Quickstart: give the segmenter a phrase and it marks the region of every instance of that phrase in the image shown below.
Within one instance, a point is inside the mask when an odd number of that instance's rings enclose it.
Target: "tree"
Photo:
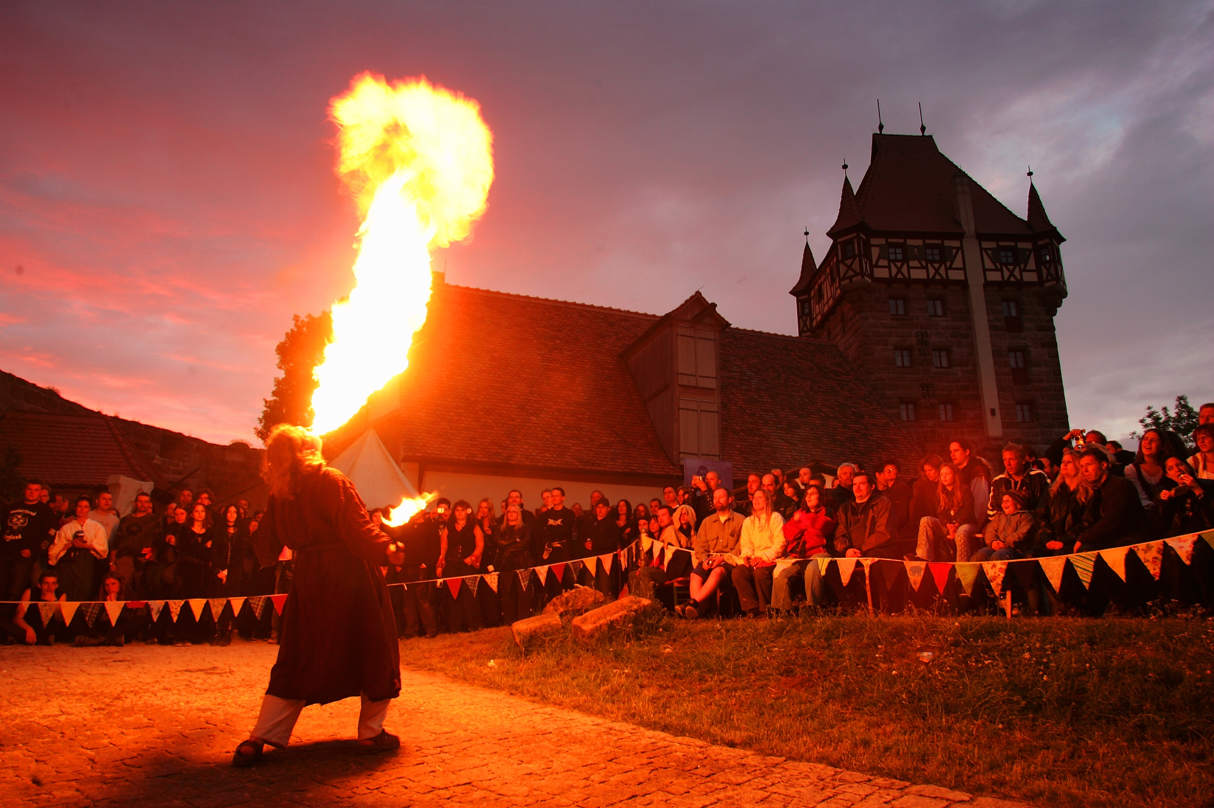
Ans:
[[[1166,404],[1158,410],[1152,405],[1148,405],[1146,415],[1138,421],[1144,430],[1152,428],[1172,432],[1178,435],[1190,449],[1195,448],[1191,435],[1198,425],[1198,412],[1190,404],[1187,395],[1181,395],[1176,398],[1174,408],[1171,412]],[[1142,433],[1132,432],[1131,437],[1140,439]]]
[[[264,440],[273,426],[282,423],[309,426],[313,416],[310,406],[312,395],[318,385],[312,376],[314,367],[323,359],[324,348],[332,337],[332,325],[330,313],[326,311],[319,315],[293,315],[292,326],[275,348],[278,358],[277,366],[283,373],[274,380],[271,396],[263,401],[263,408],[256,434]]]

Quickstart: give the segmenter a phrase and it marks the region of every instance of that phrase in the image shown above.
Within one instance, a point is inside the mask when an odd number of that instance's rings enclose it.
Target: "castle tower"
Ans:
[[[1053,319],[1067,291],[1059,249],[1064,239],[1051,222],[1030,179],[1026,219],[1016,216],[939,151],[932,136],[873,134],[870,165],[856,191],[845,174],[836,223],[827,231],[832,244],[819,265],[806,244],[799,281],[790,293],[797,299],[799,334],[833,342],[878,391],[883,406],[923,450],[942,451],[950,438],[963,437],[988,450],[1008,440],[1024,441],[1039,451],[1069,428]]]

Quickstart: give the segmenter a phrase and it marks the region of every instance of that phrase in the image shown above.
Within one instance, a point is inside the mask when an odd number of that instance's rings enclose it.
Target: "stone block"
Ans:
[[[554,614],[561,618],[578,615],[604,604],[607,600],[604,594],[595,589],[581,585],[577,586],[553,598],[544,608],[542,614],[547,615]]]
[[[657,602],[653,600],[634,596],[627,596],[589,611],[573,619],[571,626],[573,635],[577,639],[583,641],[591,641],[602,638],[612,631],[630,630],[638,619],[659,607]]]
[[[543,614],[517,621],[511,625],[512,634],[516,643],[524,653],[533,650],[553,638],[563,633],[563,627],[560,617],[556,614]]]

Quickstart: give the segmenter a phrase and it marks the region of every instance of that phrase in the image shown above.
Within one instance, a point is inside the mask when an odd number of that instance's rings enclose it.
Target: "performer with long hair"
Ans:
[[[270,491],[269,502],[254,542],[261,564],[273,563],[285,544],[295,551],[295,577],[283,608],[279,651],[255,726],[249,738],[237,745],[232,765],[247,766],[262,760],[265,745],[284,748],[303,707],[358,696],[362,699],[357,735],[359,746],[368,752],[399,749],[399,739],[382,728],[390,702],[400,691],[399,649],[391,604],[380,566],[404,562],[390,538],[373,524],[361,499],[346,476],[324,463],[319,439],[303,428],[278,424],[267,438],[262,472]]]

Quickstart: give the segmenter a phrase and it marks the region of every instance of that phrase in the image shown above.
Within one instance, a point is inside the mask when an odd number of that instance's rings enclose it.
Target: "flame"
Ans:
[[[354,195],[365,217],[358,233],[359,252],[353,267],[355,285],[347,298],[332,305],[332,339],[313,373],[318,386],[312,398],[313,432],[320,435],[333,431],[352,417],[374,392],[408,367],[408,353],[414,334],[424,325],[431,288],[430,251],[468,237],[473,222],[483,213],[493,178],[492,137],[476,102],[431,84],[424,79],[389,83],[381,76],[365,73],[355,77],[348,92],[331,100],[330,115],[339,128],[338,173]]]
[[[384,523],[390,526],[395,527],[405,524],[415,515],[424,510],[437,495],[433,491],[414,498],[406,497],[383,518]]]

